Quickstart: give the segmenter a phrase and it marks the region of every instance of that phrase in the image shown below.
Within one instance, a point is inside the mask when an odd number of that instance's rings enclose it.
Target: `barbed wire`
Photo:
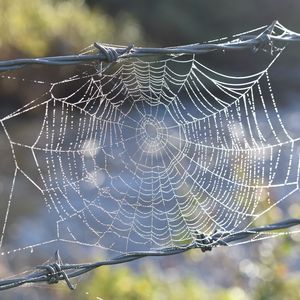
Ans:
[[[257,35],[253,35],[247,34],[236,37],[232,40],[222,43],[200,43],[175,47],[159,48],[148,48],[129,46],[117,46],[105,44],[94,43],[95,49],[100,51],[98,53],[60,56],[36,58],[25,58],[0,61],[0,71],[8,71],[18,69],[28,65],[40,64],[41,65],[66,65],[79,64],[90,61],[96,61],[110,63],[126,58],[159,55],[169,55],[192,54],[201,54],[219,50],[224,51],[251,49],[255,51],[262,49],[263,50],[273,52],[274,48],[273,42],[291,42],[300,41],[300,34],[291,31],[283,27],[278,21],[274,21],[271,25],[267,27],[265,31]],[[284,31],[280,34],[275,34],[276,27]]]
[[[296,33],[284,28],[277,20],[270,25],[263,32],[257,35],[250,34],[240,35],[228,42],[222,43],[215,43],[195,44],[175,47],[161,48],[146,48],[130,46],[118,46],[94,43],[94,46],[99,52],[95,54],[87,54],[60,56],[37,58],[28,58],[0,61],[0,71],[8,71],[18,69],[28,65],[38,64],[47,65],[65,65],[80,64],[89,61],[105,62],[109,64],[126,58],[159,55],[201,54],[219,50],[224,51],[251,49],[255,51],[261,50],[270,52],[271,55],[276,48],[273,42],[291,42],[300,41],[300,34]],[[64,264],[57,250],[55,254],[55,262],[37,267],[29,275],[0,280],[0,291],[17,287],[26,284],[45,282],[49,284],[55,284],[61,281],[65,281],[70,289],[75,289],[75,286],[69,280],[91,271],[102,266],[119,264],[132,261],[146,257],[163,256],[173,255],[185,252],[194,249],[199,249],[203,252],[210,251],[215,247],[226,246],[230,246],[234,242],[248,239],[267,232],[285,229],[295,226],[300,225],[300,219],[289,219],[276,223],[257,227],[249,228],[246,230],[235,232],[227,232],[217,231],[209,235],[199,232],[194,232],[195,238],[192,243],[175,247],[158,249],[147,251],[127,253],[108,260],[100,261],[94,263],[74,264]],[[276,26],[284,31],[277,36],[274,32]]]
[[[230,243],[241,240],[245,240],[257,235],[271,231],[286,229],[300,224],[300,219],[295,218],[264,226],[254,227],[243,231],[233,232],[228,231],[228,232],[217,231],[210,235],[206,235],[200,232],[195,232],[196,236],[195,240],[191,243],[184,246],[137,252],[133,252],[118,256],[109,260],[99,261],[94,263],[74,264],[64,264],[57,249],[55,255],[55,262],[47,265],[37,266],[35,271],[26,276],[9,279],[0,280],[0,291],[17,287],[25,284],[29,284],[45,282],[49,284],[55,284],[61,281],[65,281],[70,289],[75,289],[75,285],[71,283],[70,279],[80,276],[95,269],[103,266],[120,264],[132,261],[146,257],[157,257],[168,256],[182,253],[194,249],[199,249],[203,252],[210,251],[215,247],[224,246],[230,246]]]

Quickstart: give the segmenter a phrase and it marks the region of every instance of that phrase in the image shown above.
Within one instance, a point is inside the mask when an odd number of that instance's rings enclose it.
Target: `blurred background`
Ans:
[[[127,1],[117,0],[71,0],[67,1],[49,0],[0,0],[0,60],[17,58],[62,55],[78,53],[95,41],[114,44],[161,47],[186,44],[205,41],[245,31],[271,23],[276,19],[289,29],[300,33],[300,2],[296,0],[255,0],[249,1],[227,0],[213,0],[209,1],[195,0],[182,1],[178,0]],[[127,264],[126,266],[104,267],[85,276],[79,280],[77,291],[71,292],[62,284],[51,287],[44,285],[14,289],[0,294],[0,299],[179,299],[289,299],[300,299],[299,238],[283,237],[231,248],[219,248],[209,253],[203,254],[197,251],[164,259],[145,259],[141,262]],[[50,67],[33,67],[7,73],[0,73],[0,103],[0,118],[11,113],[42,93],[44,88],[29,81],[38,79],[47,82],[64,78],[76,71],[76,67],[62,68]],[[287,111],[293,111],[300,92],[298,82],[300,75],[300,67],[299,46],[290,46],[289,52],[283,58],[280,65],[276,70],[277,74],[276,80],[281,83],[280,95],[283,100],[279,105]],[[30,218],[34,214],[38,215],[42,202],[39,194],[30,189],[24,179],[19,178],[19,193],[23,197],[10,219],[15,224],[10,231],[17,237],[24,236],[24,232],[18,234],[20,224],[26,229],[38,227]],[[14,167],[9,148],[2,131],[0,137],[0,184],[1,202],[0,207],[3,214],[10,191],[12,174]],[[19,136],[29,136],[39,115],[31,113],[22,121],[11,125]],[[14,264],[3,261],[0,267],[1,278],[14,274]],[[22,266],[32,266],[33,261],[27,259],[25,254],[22,258]],[[16,76],[16,80],[9,80],[6,76]],[[293,213],[299,213],[298,207],[293,207]],[[297,123],[299,119],[296,115],[292,121]],[[97,253],[93,253],[96,260],[100,257]],[[227,63],[223,59],[224,69]]]

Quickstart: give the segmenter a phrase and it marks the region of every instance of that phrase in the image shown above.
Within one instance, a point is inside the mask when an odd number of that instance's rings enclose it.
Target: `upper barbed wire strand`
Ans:
[[[65,65],[80,64],[89,61],[97,61],[111,63],[121,58],[140,57],[144,56],[159,55],[199,54],[201,54],[219,50],[233,50],[254,49],[252,50],[262,49],[266,45],[273,41],[294,42],[300,41],[300,34],[287,29],[277,21],[274,22],[258,35],[245,34],[223,43],[199,43],[188,45],[174,47],[158,48],[148,48],[129,46],[117,46],[105,44],[94,43],[94,47],[98,50],[101,50],[96,54],[86,54],[59,56],[36,58],[25,58],[0,61],[0,72],[13,70],[21,68],[27,65],[33,65],[37,64],[44,65]],[[281,30],[280,34],[274,33],[275,29]]]

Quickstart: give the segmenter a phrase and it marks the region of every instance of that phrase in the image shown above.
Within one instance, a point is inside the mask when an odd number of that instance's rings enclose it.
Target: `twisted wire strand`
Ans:
[[[211,235],[205,235],[202,233],[197,234],[197,239],[193,242],[184,246],[179,247],[165,248],[142,252],[133,252],[115,257],[109,260],[99,261],[94,263],[74,264],[63,264],[58,251],[55,252],[56,262],[46,265],[35,267],[38,270],[26,276],[0,280],[0,291],[17,287],[26,284],[45,282],[49,284],[55,284],[61,281],[65,281],[69,288],[73,290],[76,287],[70,282],[70,278],[74,278],[91,271],[102,266],[121,264],[143,258],[145,257],[166,256],[179,254],[194,249],[199,249],[203,252],[210,251],[215,247],[228,246],[233,242],[248,239],[258,234],[278,230],[285,229],[299,225],[300,225],[300,219],[293,218],[269,225],[250,228],[244,231],[234,232],[216,232]]]
[[[25,58],[0,61],[0,71],[8,71],[18,69],[28,65],[40,64],[43,65],[66,65],[79,64],[90,61],[98,61],[108,63],[119,61],[117,60],[133,57],[164,55],[195,54],[201,54],[219,50],[224,51],[251,49],[255,51],[262,49],[267,51],[266,46],[268,46],[272,55],[273,47],[273,42],[296,42],[300,41],[300,34],[296,33],[285,28],[277,21],[274,21],[263,33],[256,35],[242,35],[234,39],[224,43],[212,43],[196,44],[173,47],[161,48],[151,48],[135,47],[132,45],[126,46],[103,45],[98,43],[94,43],[94,47],[99,50],[99,54],[86,54],[59,56],[36,58]],[[285,31],[277,36],[274,32],[276,26]]]

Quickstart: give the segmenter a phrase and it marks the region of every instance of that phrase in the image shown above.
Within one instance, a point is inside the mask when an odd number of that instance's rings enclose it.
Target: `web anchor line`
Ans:
[[[267,51],[266,45],[270,48],[271,54],[274,49],[277,49],[273,45],[275,41],[288,42],[300,42],[300,35],[285,28],[277,21],[275,19],[270,26],[268,26],[264,32],[258,35],[241,35],[234,39],[221,43],[199,43],[188,45],[174,47],[158,48],[148,48],[129,46],[119,46],[104,44],[102,44],[95,42],[93,46],[100,52],[98,53],[60,56],[33,58],[14,59],[5,61],[0,61],[0,72],[5,71],[14,70],[29,65],[39,64],[40,65],[64,65],[81,64],[90,61],[107,62],[110,64],[120,59],[158,55],[166,55],[173,56],[185,54],[202,54],[214,51],[225,51],[251,49],[255,51],[261,50]],[[277,27],[285,31],[281,34],[275,34],[273,30]]]
[[[46,265],[38,266],[36,267],[37,271],[25,277],[21,277],[17,278],[0,280],[0,291],[17,287],[26,284],[45,282],[49,284],[55,284],[61,281],[65,281],[67,285],[72,291],[76,287],[70,282],[70,278],[74,278],[91,271],[102,266],[121,264],[147,257],[158,257],[174,255],[186,252],[193,249],[199,249],[203,252],[210,251],[214,248],[222,246],[228,246],[235,241],[244,240],[256,235],[271,231],[285,229],[295,226],[300,225],[300,219],[294,218],[271,224],[264,226],[250,228],[244,231],[234,232],[227,232],[217,231],[210,235],[206,235],[200,232],[194,232],[196,237],[192,243],[182,247],[178,247],[166,248],[143,252],[133,252],[118,256],[109,260],[101,261],[93,263],[79,264],[63,264],[58,251],[55,254],[56,262]]]

